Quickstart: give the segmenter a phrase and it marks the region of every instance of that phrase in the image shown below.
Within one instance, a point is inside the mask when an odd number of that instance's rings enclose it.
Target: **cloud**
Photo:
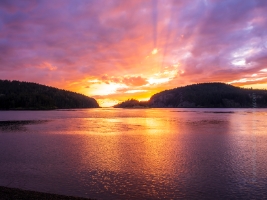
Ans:
[[[124,77],[122,81],[122,83],[123,83],[128,86],[141,86],[147,84],[147,80],[139,76],[135,77]]]
[[[103,75],[100,81],[102,81],[107,84],[111,83],[110,82],[123,84],[127,86],[139,86],[146,85],[148,83],[146,79],[140,76],[122,76],[115,77],[113,76]]]
[[[131,0],[127,1],[117,0],[106,1],[102,0],[80,1],[60,0],[53,2],[43,0],[39,1],[24,1],[16,0],[10,1],[2,0],[0,4],[0,78],[31,81],[93,95],[98,86],[103,89],[103,94],[108,93],[108,86],[103,86],[109,84],[113,92],[118,91],[118,96],[124,94],[115,89],[127,87],[127,91],[146,90],[153,93],[163,89],[168,89],[191,83],[213,81],[231,82],[249,77],[253,74],[259,74],[260,70],[266,68],[267,60],[267,20],[265,16],[267,12],[267,2],[258,0],[245,1],[241,0],[221,0],[169,1],[161,0],[153,1]],[[255,84],[263,84],[262,80],[253,80]],[[158,50],[156,54],[151,54],[154,48]],[[86,88],[88,82],[91,88]],[[172,66],[177,66],[174,70]],[[157,78],[156,74],[161,74]],[[89,82],[95,80],[99,82]],[[153,80],[158,82],[153,84]],[[147,91],[142,94],[147,95]]]

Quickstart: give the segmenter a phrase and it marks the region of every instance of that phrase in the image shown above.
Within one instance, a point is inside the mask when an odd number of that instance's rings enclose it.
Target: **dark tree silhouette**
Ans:
[[[179,87],[174,89],[168,90],[163,91],[152,96],[148,102],[142,102],[145,107],[156,107],[160,108],[169,107],[176,108],[174,107],[188,108],[192,107],[219,108],[252,108],[256,104],[258,108],[262,107],[267,108],[267,91],[265,90],[246,89],[233,86],[228,84],[220,83],[202,83],[200,84],[195,84],[183,87]],[[115,106],[116,107],[127,108],[136,107],[140,106],[141,102],[138,101],[133,99],[130,99]]]
[[[46,86],[34,83],[22,82],[18,81],[0,80],[0,109],[6,109],[4,110],[13,109],[51,109],[74,108],[95,108],[99,106],[96,100],[87,96],[73,92],[68,91]]]
[[[253,108],[253,101],[252,94],[255,93],[257,103],[257,107],[267,107],[267,90],[258,90],[246,89],[233,86],[228,84],[220,83],[203,83],[199,84],[196,84],[164,91],[154,95],[150,98],[149,103],[150,107],[192,107],[223,108]]]
[[[148,107],[148,102],[144,101],[140,101],[133,99],[129,99],[125,101],[114,106],[116,108],[143,108]]]

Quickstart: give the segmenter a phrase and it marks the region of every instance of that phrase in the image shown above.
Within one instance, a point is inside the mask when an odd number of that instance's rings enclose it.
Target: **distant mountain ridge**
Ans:
[[[15,109],[34,109],[32,110],[39,109],[57,109],[80,108],[95,108],[100,107],[95,99],[81,94],[43,85],[35,83],[23,82],[18,81],[0,80],[0,109],[4,110]]]
[[[168,107],[177,108],[193,108],[197,107],[210,108],[250,108],[254,107],[265,108],[267,107],[267,90],[250,89],[246,89],[233,86],[228,84],[220,83],[198,83],[200,84],[195,84],[163,91],[156,94],[152,96],[145,106],[155,108],[164,108]],[[120,103],[122,104],[116,105],[116,107],[122,107],[126,104]],[[141,105],[145,105],[144,101]],[[139,106],[137,102],[137,106]]]

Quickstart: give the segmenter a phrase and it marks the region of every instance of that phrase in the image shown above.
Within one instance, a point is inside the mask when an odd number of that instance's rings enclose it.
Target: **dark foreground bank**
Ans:
[[[86,198],[84,198],[68,196],[53,194],[39,192],[23,190],[14,188],[9,188],[0,186],[0,200],[37,200],[35,199],[42,200],[83,200],[90,200]]]

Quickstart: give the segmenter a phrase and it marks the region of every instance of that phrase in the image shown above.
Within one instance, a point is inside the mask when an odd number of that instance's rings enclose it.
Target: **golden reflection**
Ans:
[[[178,161],[182,156],[182,151],[179,140],[179,126],[169,120],[167,114],[173,115],[171,112],[166,112],[164,118],[157,116],[159,114],[151,112],[147,115],[144,110],[135,112],[143,112],[146,117],[122,118],[117,118],[106,120],[104,125],[96,129],[98,133],[96,134],[89,134],[87,140],[81,150],[82,161],[84,166],[99,170],[119,172],[129,172],[141,174],[149,174],[158,177],[173,173],[174,170],[184,171],[183,166],[180,166]],[[88,126],[92,126],[90,123]]]
[[[85,142],[83,147],[80,149],[84,152],[81,154],[83,165],[84,166],[91,167],[91,168],[102,171],[116,171],[120,170],[120,165],[118,143],[118,135],[106,135],[108,136],[102,135],[103,136],[95,135],[91,135],[89,139]]]
[[[145,151],[144,154],[146,159],[144,164],[145,166],[145,171],[151,174],[160,176],[164,174],[168,174],[175,169],[174,163],[171,161],[175,160],[175,154],[181,150],[179,145],[174,146],[171,141],[175,138],[171,131],[175,131],[175,133],[179,132],[179,127],[173,127],[167,119],[168,117],[164,118],[148,118],[145,120],[146,128],[146,132],[142,136],[145,142],[143,143]]]

